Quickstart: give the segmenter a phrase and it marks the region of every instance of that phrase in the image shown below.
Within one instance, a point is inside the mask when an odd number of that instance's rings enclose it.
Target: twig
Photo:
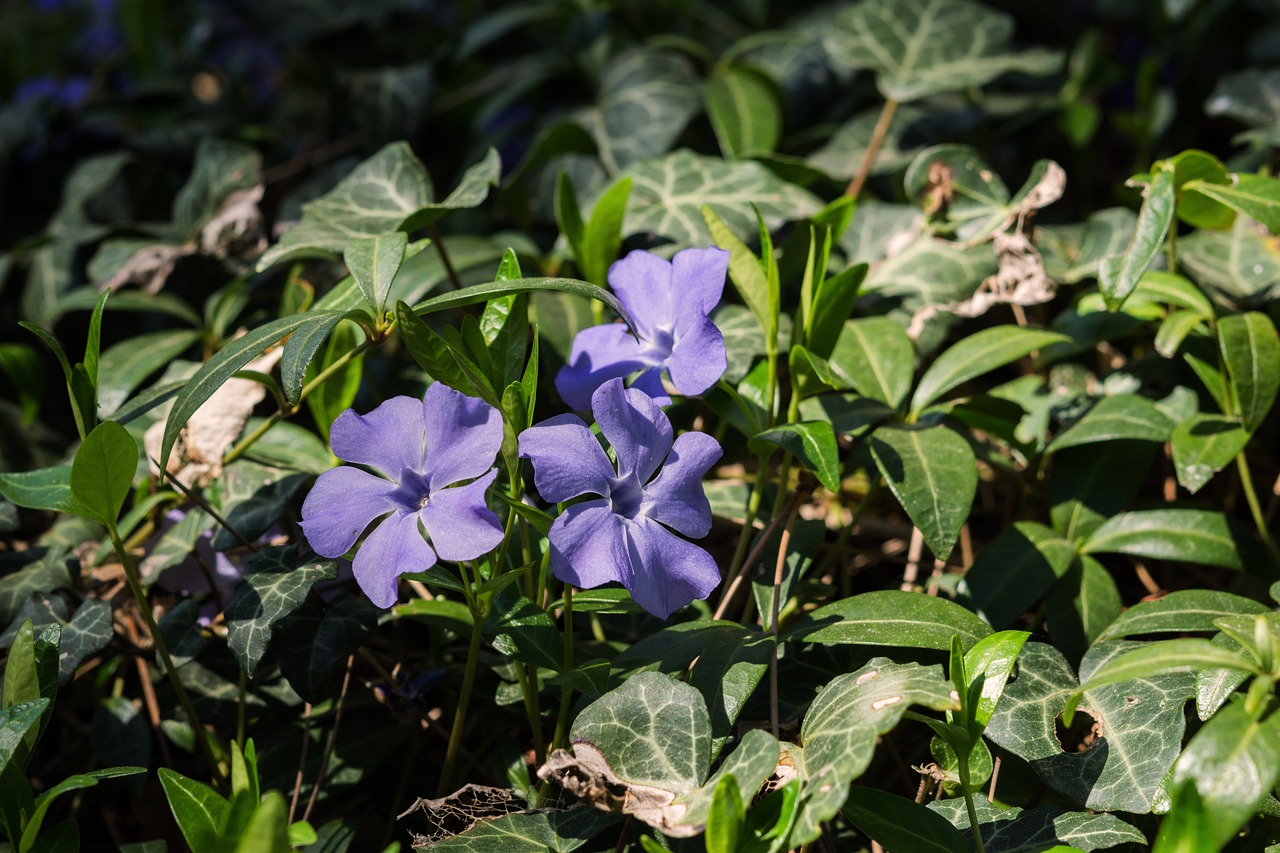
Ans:
[[[995,802],[995,793],[997,781],[1001,764],[1001,756],[998,752],[994,757],[992,775],[991,773],[989,788],[987,797],[989,801]]]
[[[304,777],[304,773],[309,747],[309,733],[312,716],[312,706],[309,702],[304,704],[304,720],[303,737],[298,768],[295,778],[295,783],[292,795],[289,812],[289,823],[293,824],[297,806],[299,799]]]
[[[787,506],[780,512],[772,517],[760,533],[754,545],[740,566],[729,586],[725,590],[713,615],[713,619],[721,619],[750,569],[759,557],[773,532],[783,518],[797,512],[799,507],[812,494],[813,486],[806,487],[802,485],[792,496]]]
[[[790,541],[792,528],[800,506],[808,491],[802,486],[791,499],[786,523],[781,536],[776,560],[772,599],[770,628],[774,637],[774,643],[770,663],[770,718],[772,735],[777,739],[779,731],[777,655],[779,628],[779,620],[781,589],[786,556]]]
[[[334,720],[325,752],[322,758],[318,774],[302,818],[305,822],[309,819],[319,793],[323,784],[328,765],[335,748],[343,710],[345,698],[347,694],[354,659],[354,655],[349,655],[342,685],[336,706]]]
[[[918,578],[920,561],[923,549],[923,539],[921,529],[913,526],[908,551],[907,560],[900,589],[905,592],[913,590]]]
[[[865,154],[859,170],[846,189],[845,194],[856,199],[869,176],[872,166],[886,136],[899,103],[890,97],[885,103],[875,126]]]

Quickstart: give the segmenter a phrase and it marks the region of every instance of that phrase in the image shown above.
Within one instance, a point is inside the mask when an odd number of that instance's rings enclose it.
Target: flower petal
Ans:
[[[553,573],[562,581],[583,588],[593,588],[609,582],[619,581],[626,585],[633,577],[624,530],[629,523],[610,509],[607,501],[593,500],[570,506],[554,521],[548,534]]]
[[[724,249],[709,247],[686,249],[675,254],[672,260],[672,287],[675,327],[678,331],[683,321],[694,315],[706,316],[720,302],[728,268],[730,253]]]
[[[661,367],[653,367],[642,372],[632,381],[631,388],[642,392],[652,399],[655,405],[662,407],[671,405],[672,401],[663,383]]]
[[[425,426],[425,445],[423,471],[432,489],[440,489],[466,479],[477,477],[490,469],[501,446],[503,434],[501,415],[495,408],[482,400],[468,396],[437,381],[428,388],[421,403]]]
[[[727,366],[727,355],[723,335],[716,325],[703,314],[677,337],[667,364],[672,383],[681,394],[688,395],[700,394],[712,387],[723,374]]]
[[[640,342],[631,335],[624,324],[614,323],[586,328],[578,333],[574,339],[568,363],[557,374],[555,381],[556,389],[564,401],[576,411],[589,409],[592,393],[608,379],[626,376],[645,367],[659,364]]]
[[[696,599],[704,599],[720,584],[721,576],[715,561],[707,551],[678,537],[653,520],[640,516],[625,528],[631,565],[634,575],[630,583],[623,580],[638,605],[662,619]]]
[[[641,339],[653,339],[657,330],[662,328],[671,329],[674,323],[672,295],[672,264],[657,255],[641,250],[633,250],[628,255],[612,264],[607,276],[610,287],[630,313]]]
[[[609,496],[609,482],[615,475],[614,469],[594,435],[581,419],[574,415],[569,414],[553,417],[523,431],[518,438],[519,455],[532,461],[534,469],[534,482],[539,494],[548,502],[559,503],[586,493]]]
[[[397,512],[378,525],[359,548],[353,562],[353,571],[360,587],[373,604],[382,608],[390,608],[398,598],[397,577],[403,573],[424,571],[436,563],[436,555],[419,530],[417,512]]]
[[[699,538],[708,534],[712,522],[712,515],[702,482],[703,476],[722,455],[722,449],[717,441],[710,436],[699,432],[685,432],[677,438],[658,477],[646,486],[640,513],[671,527],[688,537]]]
[[[672,443],[672,427],[667,417],[648,395],[635,389],[624,389],[622,379],[613,379],[598,388],[592,399],[592,409],[601,430],[615,452],[619,477],[635,472],[641,483],[647,482],[666,457]]]
[[[503,528],[496,514],[485,504],[485,493],[498,474],[495,467],[487,474],[467,485],[433,491],[427,504],[421,511],[421,517],[436,552],[441,559],[455,561],[475,559],[496,547],[503,539]]]
[[[361,534],[375,518],[401,506],[392,497],[398,485],[354,467],[341,466],[320,474],[303,503],[301,526],[309,544],[322,557],[337,558],[348,552]]]
[[[350,408],[337,417],[330,428],[330,445],[335,455],[344,461],[371,466],[392,479],[399,479],[402,471],[420,469],[422,461],[423,434],[425,428],[421,400],[406,396],[397,396],[387,400],[366,415],[360,415]]]

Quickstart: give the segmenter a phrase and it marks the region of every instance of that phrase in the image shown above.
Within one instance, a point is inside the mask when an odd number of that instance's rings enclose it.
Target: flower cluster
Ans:
[[[617,323],[581,331],[555,385],[567,404],[581,410],[589,406],[617,461],[612,463],[586,423],[572,413],[554,417],[526,429],[517,437],[520,456],[533,462],[535,486],[543,499],[556,504],[587,497],[564,508],[548,533],[552,571],[563,582],[586,588],[619,581],[642,608],[663,619],[696,598],[705,598],[721,581],[712,555],[685,539],[705,537],[711,526],[711,510],[700,481],[722,453],[718,442],[703,433],[687,432],[674,439],[672,425],[659,406],[670,402],[662,382],[663,369],[680,394],[698,394],[713,386],[726,367],[724,339],[707,314],[720,300],[729,253],[714,248],[682,250],[669,262],[646,252],[633,252],[610,268],[609,283],[634,320],[638,339]],[[364,416],[348,409],[331,426],[331,448],[347,464],[323,473],[302,505],[302,529],[315,552],[327,557],[345,556],[376,520],[354,557],[353,571],[364,593],[380,608],[397,601],[398,575],[429,569],[437,560],[462,561],[479,558],[502,542],[503,529],[484,497],[497,475],[494,461],[504,437],[500,412],[489,405],[436,382],[421,399],[394,397]],[[624,378],[639,371],[632,389],[624,387]]]

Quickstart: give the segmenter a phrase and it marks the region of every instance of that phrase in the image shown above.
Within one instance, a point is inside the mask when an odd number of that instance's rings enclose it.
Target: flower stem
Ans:
[[[113,546],[124,570],[125,577],[153,641],[155,648],[188,722],[195,734],[198,748],[209,767],[216,785],[221,785],[223,781],[222,771],[214,755],[206,733],[192,704],[189,696],[177,673],[166,642],[160,631],[132,561],[119,535],[116,525],[112,523],[106,526]]]
[[[874,129],[862,162],[857,173],[846,189],[845,194],[856,199],[869,176],[872,167],[888,131],[899,103],[891,98],[886,100]]]
[[[566,583],[563,594],[564,602],[563,620],[564,624],[564,671],[568,673],[574,666],[574,638],[573,633],[572,586]],[[573,689],[566,683],[562,688],[561,701],[552,745],[552,749],[563,748],[567,738],[568,721]]]
[[[450,793],[453,769],[456,762],[478,668],[480,647],[483,634],[483,614],[478,612],[479,608],[472,608],[472,628],[468,653],[465,663],[463,681],[457,707],[451,727],[446,753],[437,792],[438,797]]]

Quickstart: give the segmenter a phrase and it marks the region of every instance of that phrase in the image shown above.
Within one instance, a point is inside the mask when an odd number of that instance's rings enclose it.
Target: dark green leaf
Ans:
[[[10,705],[0,710],[0,772],[4,771],[9,765],[15,754],[21,752],[28,735],[37,727],[43,715],[51,704],[51,700],[46,698],[36,698]],[[26,754],[22,752],[24,759]]]
[[[280,363],[281,381],[287,401],[295,404],[299,401],[308,366],[318,350],[345,316],[342,312],[311,312],[300,316],[307,318],[307,322],[294,329],[285,343]]]
[[[72,498],[88,517],[114,528],[124,503],[131,489],[138,465],[138,447],[133,437],[119,424],[108,421],[100,424],[87,436],[75,456],[70,476],[70,490]]]
[[[689,61],[682,53],[667,48],[653,47],[631,49],[614,58],[605,69],[601,82],[597,105],[582,115],[582,122],[595,139],[600,160],[607,172],[613,174],[634,164],[660,156],[668,151],[700,104],[698,79]]]
[[[705,83],[704,96],[707,113],[724,156],[730,159],[770,153],[776,147],[781,130],[783,115],[775,85],[768,76],[752,66],[731,62],[717,65]]]
[[[1215,620],[1230,615],[1265,613],[1267,608],[1253,600],[1222,591],[1204,589],[1177,590],[1155,600],[1140,602],[1127,610],[1108,626],[1096,639],[1103,640],[1144,634],[1216,631]]]
[[[462,347],[456,346],[426,325],[404,302],[398,302],[396,308],[397,321],[400,335],[411,355],[432,377],[469,396],[478,397],[497,408],[501,402],[487,375],[471,358]]]
[[[897,590],[883,590],[859,594],[818,608],[797,622],[784,633],[784,638],[819,644],[884,646],[949,650],[953,634],[960,637],[962,648],[967,649],[991,633],[991,629],[978,617],[956,603],[937,597]]]
[[[929,853],[968,853],[969,849],[959,831],[945,819],[923,806],[905,798],[883,791],[854,785],[842,810],[843,815],[862,832],[888,849]]]
[[[845,320],[850,314],[868,270],[867,264],[855,264],[824,280],[818,287],[808,319],[807,344],[811,351],[823,358],[830,358],[838,345],[838,341],[842,334]]]
[[[846,383],[843,387],[855,390],[862,395],[879,401],[895,409],[901,405],[910,390],[914,371],[915,353],[913,344],[900,324],[882,316],[846,321],[829,358],[831,372]]]
[[[1215,827],[1218,818],[1207,813],[1194,781],[1185,781],[1173,794],[1170,811],[1162,821],[1152,851],[1156,853],[1197,853],[1201,851],[1214,849],[1217,845]]]
[[[997,807],[982,796],[974,796],[974,803],[979,823],[979,830],[987,853],[1067,853],[1071,851],[1092,851],[1130,843],[1145,844],[1146,839],[1138,830],[1114,815],[1065,810],[1060,806],[1041,806],[1031,809]],[[967,845],[972,836],[967,812],[962,798],[935,801],[927,805],[929,809],[945,816],[961,832]]]
[[[1248,443],[1249,435],[1237,421],[1217,415],[1199,414],[1179,422],[1171,436],[1173,462],[1178,481],[1192,495],[1209,482],[1215,474],[1235,459]]]
[[[421,315],[466,306],[512,293],[539,291],[556,291],[588,297],[602,302],[615,311],[630,328],[634,328],[629,314],[613,295],[604,289],[583,281],[561,278],[525,278],[520,280],[497,281],[466,287],[419,303],[413,307],[414,313]]]
[[[1121,513],[1110,518],[1089,537],[1082,546],[1085,553],[1121,553],[1139,557],[1180,561],[1242,570],[1246,568],[1246,559],[1256,547],[1249,542],[1250,534],[1236,521],[1220,512],[1189,509],[1155,509]]]
[[[276,657],[282,674],[304,700],[316,704],[331,698],[330,683],[335,667],[364,643],[377,629],[378,611],[367,599],[343,593],[322,610],[313,599],[309,599],[279,623]]]
[[[1015,524],[1001,533],[981,551],[962,581],[962,588],[967,594],[970,605],[994,627],[1000,628],[1011,624],[1047,592],[1070,570],[1076,558],[1076,551],[1069,541],[1058,536],[1052,529],[1038,523],[1022,521]]]
[[[218,832],[229,808],[228,802],[209,787],[163,766],[159,771],[159,776],[172,812],[188,844],[194,853],[214,853],[220,849],[218,842]]]
[[[497,186],[501,177],[501,160],[497,151],[490,147],[482,160],[466,169],[456,188],[441,202],[427,201],[401,225],[402,230],[411,231],[428,226],[453,210],[478,207],[487,198],[492,187]]]
[[[1122,394],[1102,398],[1080,419],[1056,436],[1046,449],[1047,454],[1069,447],[1121,439],[1141,440],[1162,443],[1168,441],[1176,423],[1153,402],[1135,394]]]
[[[1270,318],[1258,311],[1224,317],[1219,322],[1218,327],[1221,350],[1231,382],[1235,402],[1245,430],[1252,433],[1259,427],[1273,404],[1280,386],[1280,339]]]
[[[970,512],[977,485],[977,472],[974,454],[967,441],[946,426],[918,427],[887,426],[876,429],[871,438],[871,451],[879,470],[934,554],[944,559],[949,555]]]
[[[137,335],[111,347],[101,355],[98,396],[100,412],[105,418],[114,413],[128,400],[128,395],[152,374],[160,371],[188,350],[201,338],[199,332],[192,330],[176,330]]]
[[[506,586],[493,599],[485,627],[485,635],[496,650],[510,658],[560,672],[564,667],[564,638],[549,615],[530,600],[519,593],[515,586]]]
[[[276,624],[299,607],[317,581],[335,578],[337,570],[336,563],[330,559],[295,565],[286,555],[264,552],[260,557],[270,569],[264,568],[245,575],[237,584],[231,600],[226,607],[227,640],[228,646],[245,672],[252,675],[266,652]],[[283,559],[284,565],[273,565]]]
[[[387,299],[392,283],[404,260],[409,240],[404,232],[397,231],[378,235],[358,238],[350,242],[344,250],[344,260],[375,319],[380,321],[387,308]]]
[[[1171,170],[1159,169],[1147,190],[1132,240],[1122,254],[1105,257],[1100,261],[1098,274],[1099,288],[1109,308],[1113,311],[1118,310],[1134,289],[1159,252],[1173,222],[1175,203],[1173,174]]]
[[[757,434],[750,439],[750,445],[754,453],[761,455],[768,452],[770,445],[778,447],[790,454],[802,465],[816,476],[823,486],[833,492],[839,491],[840,477],[839,451],[830,422],[812,421],[784,424]]]
[[[982,330],[960,341],[941,354],[922,376],[911,401],[911,411],[918,412],[964,382],[1003,366],[1051,344],[1066,341],[1066,337],[1058,333],[1014,326],[1001,326]]]
[[[1185,191],[1215,200],[1261,223],[1274,234],[1280,234],[1280,182],[1270,176],[1247,174],[1235,174],[1231,183],[1212,182],[1207,180],[1193,180],[1184,187]],[[1216,227],[1229,227],[1231,223],[1227,223]]]

